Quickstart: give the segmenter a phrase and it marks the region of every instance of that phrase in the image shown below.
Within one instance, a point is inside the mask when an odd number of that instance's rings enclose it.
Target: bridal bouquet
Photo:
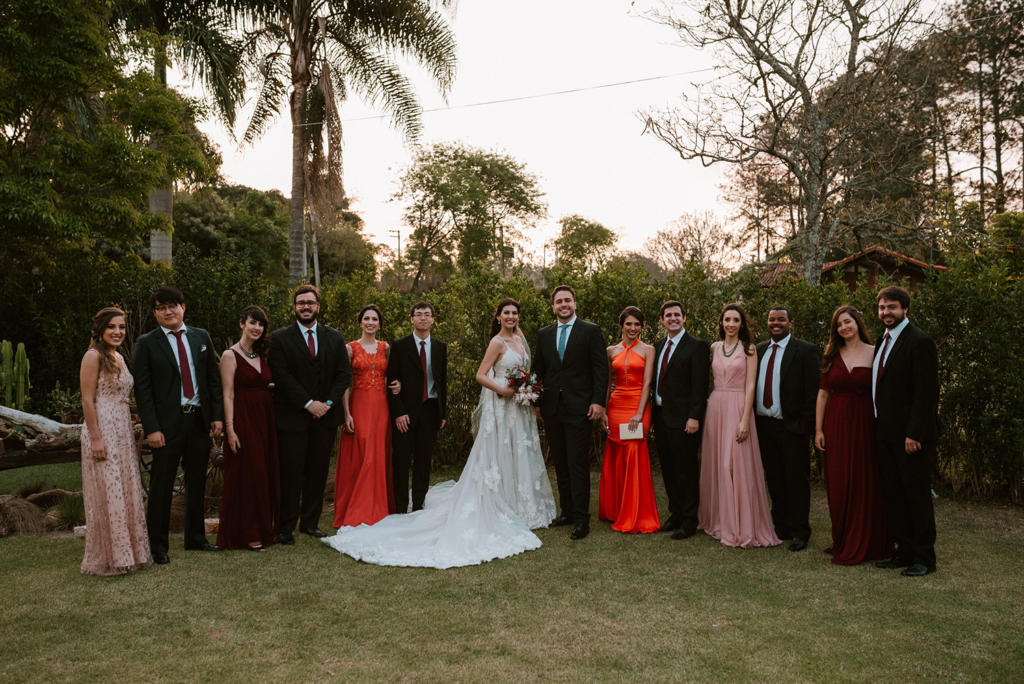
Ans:
[[[531,405],[536,403],[544,390],[542,382],[532,373],[522,365],[515,365],[506,372],[507,387],[515,389],[515,393],[512,398],[521,405]]]

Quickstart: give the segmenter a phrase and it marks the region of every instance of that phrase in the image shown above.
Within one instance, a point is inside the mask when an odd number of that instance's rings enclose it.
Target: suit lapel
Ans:
[[[687,332],[684,332],[674,350],[673,350],[666,369],[666,374],[672,369],[677,359],[681,356],[680,351],[687,345],[688,345],[691,338]],[[658,357],[656,354],[656,360]]]
[[[577,317],[576,321],[572,325],[568,334],[568,338],[566,342],[566,346],[564,352],[564,356],[568,356],[572,348],[574,343],[581,335],[582,320]],[[556,356],[557,354],[557,338],[556,340]]]
[[[785,379],[788,369],[792,363],[797,353],[796,339],[791,337],[782,358],[780,372],[780,382]]]
[[[304,329],[297,321],[292,327],[291,325],[292,332],[290,333],[295,345],[296,345],[300,352],[300,356],[313,365],[314,360],[310,355],[308,345],[304,335]],[[319,338],[317,342],[321,342]],[[318,353],[319,351],[319,345],[318,346]]]
[[[166,357],[175,374],[179,376],[180,383],[180,369],[174,355],[174,351],[171,349],[170,344],[175,341],[169,335],[165,334],[163,328],[159,327],[154,331],[154,342],[162,351]]]
[[[884,378],[890,366],[894,356],[903,345],[904,342],[911,332],[912,325],[908,324],[893,343],[890,349],[887,353],[887,357],[883,366],[881,377]],[[884,334],[882,339],[884,340]]]

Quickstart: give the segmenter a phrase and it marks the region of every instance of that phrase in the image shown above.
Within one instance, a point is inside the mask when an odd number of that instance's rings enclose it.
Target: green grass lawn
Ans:
[[[747,550],[727,548],[704,535],[673,542],[667,534],[626,536],[595,520],[589,539],[571,543],[568,528],[538,531],[545,545],[537,551],[479,566],[446,570],[385,568],[359,563],[301,534],[293,547],[274,547],[268,552],[184,553],[180,537],[171,540],[171,564],[115,579],[79,575],[84,542],[78,539],[26,538],[0,540],[0,682],[312,682],[316,681],[525,682],[657,681],[662,682],[892,682],[913,681],[1024,682],[1024,513],[1000,504],[937,503],[939,573],[915,580],[870,566],[837,567],[822,552],[829,542],[829,524],[823,490],[814,489],[811,547],[793,554],[783,547]],[[597,507],[596,472],[592,506]]]

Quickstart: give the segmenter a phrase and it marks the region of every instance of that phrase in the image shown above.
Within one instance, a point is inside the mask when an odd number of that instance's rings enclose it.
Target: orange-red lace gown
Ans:
[[[661,529],[654,492],[647,441],[651,423],[651,411],[649,402],[642,416],[644,439],[623,441],[619,440],[619,425],[630,421],[636,414],[642,395],[645,367],[645,358],[633,350],[639,340],[612,359],[615,388],[610,396],[607,411],[610,430],[605,449],[599,491],[599,519],[613,521],[613,529],[626,533],[653,532]]]
[[[356,339],[349,345],[353,349],[352,364],[353,378],[349,403],[355,430],[352,435],[342,430],[335,481],[335,527],[374,524],[390,513],[394,513],[392,491],[390,418],[386,394],[386,342],[378,341],[375,355],[368,355]]]

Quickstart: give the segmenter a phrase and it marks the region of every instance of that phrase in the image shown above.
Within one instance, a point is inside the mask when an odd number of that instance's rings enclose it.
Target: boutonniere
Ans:
[[[204,343],[199,350],[201,352],[205,352],[207,348],[207,347]]]

